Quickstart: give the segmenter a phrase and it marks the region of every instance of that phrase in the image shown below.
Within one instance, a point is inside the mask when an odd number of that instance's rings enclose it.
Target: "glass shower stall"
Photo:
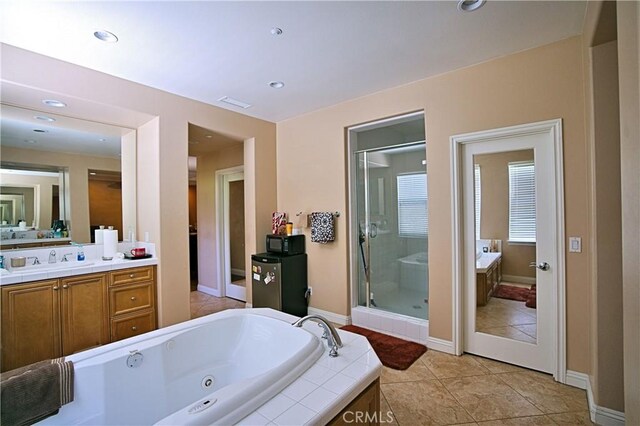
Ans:
[[[428,292],[428,210],[426,151],[423,113],[408,116],[356,128],[349,129],[351,214],[351,246],[353,294],[358,306],[427,321],[429,313]]]

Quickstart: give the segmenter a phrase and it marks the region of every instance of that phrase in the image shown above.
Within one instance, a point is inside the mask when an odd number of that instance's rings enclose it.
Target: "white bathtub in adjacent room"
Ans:
[[[399,284],[400,288],[403,288],[416,291],[424,291],[425,285],[427,288],[426,298],[428,299],[428,287],[427,283],[428,277],[428,261],[426,252],[420,252],[398,259],[400,266],[400,275]]]

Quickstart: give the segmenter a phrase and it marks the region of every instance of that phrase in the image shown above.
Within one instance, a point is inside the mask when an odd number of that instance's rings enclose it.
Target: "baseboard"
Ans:
[[[451,354],[455,355],[454,345],[452,341],[445,340],[433,337],[428,337],[426,345],[428,349],[436,350],[437,351]]]
[[[231,274],[244,277],[246,276],[246,274],[245,270],[241,269],[231,268]]]
[[[621,412],[604,407],[600,407],[595,403],[591,386],[591,381],[587,375],[586,387],[589,411],[590,413],[590,418],[593,423],[604,426],[625,426],[625,414]],[[581,372],[576,374],[582,374]]]
[[[565,379],[564,384],[585,390],[586,390],[589,385],[589,377],[587,374],[574,371],[570,370],[566,370]]]
[[[209,295],[217,297],[221,297],[219,290],[214,289],[200,284],[198,284],[197,289],[197,291],[199,291]]]
[[[522,284],[526,284],[531,285],[536,284],[536,279],[533,277],[529,277],[510,275],[503,274],[502,277],[502,281],[517,283]]]
[[[245,308],[247,309],[251,309],[252,307],[252,303],[245,303]]]
[[[343,325],[351,324],[351,317],[342,315],[312,307],[308,307],[308,314],[312,314],[319,315],[325,318],[334,324]]]

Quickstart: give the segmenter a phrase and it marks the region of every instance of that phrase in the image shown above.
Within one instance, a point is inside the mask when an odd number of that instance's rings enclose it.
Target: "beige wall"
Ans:
[[[546,46],[511,55],[478,65],[381,92],[278,123],[278,211],[334,210],[347,212],[345,137],[345,129],[350,126],[412,111],[424,110],[426,115],[427,157],[429,174],[430,214],[429,274],[430,292],[430,335],[450,341],[452,334],[452,255],[450,135],[562,117],[564,133],[566,234],[589,240],[589,231],[584,213],[587,208],[586,157],[581,39],[576,37]],[[311,306],[344,315],[350,313],[349,295],[347,215],[338,220],[336,243],[324,245],[308,245],[310,283],[314,288]],[[588,320],[589,316],[589,278],[587,272],[589,244],[585,243],[583,253],[567,253],[567,330],[568,369],[587,372],[589,368]]]
[[[622,202],[623,309],[624,313],[624,368],[625,414],[627,425],[640,424],[640,332],[638,326],[640,322],[640,145],[640,4],[636,2],[619,2],[617,6],[618,10],[618,44],[621,142]]]
[[[190,316],[189,305],[188,217],[188,123],[244,140],[251,140],[250,146],[245,145],[245,165],[250,161],[256,165],[255,172],[250,174],[252,192],[247,196],[245,206],[251,214],[246,222],[250,232],[263,231],[270,227],[270,212],[276,208],[275,141],[276,129],[274,124],[175,95],[10,46],[1,44],[1,72],[4,80],[17,85],[50,91],[72,104],[76,101],[88,101],[95,107],[103,105],[128,113],[122,115],[128,119],[143,117],[154,117],[137,123],[137,238],[142,239],[145,232],[149,233],[150,241],[156,243],[159,260],[158,276],[159,284],[159,324],[163,326],[187,320]],[[93,108],[78,112],[78,118],[102,121]],[[264,248],[264,241],[252,238],[253,246],[247,246],[246,256]],[[118,126],[125,123],[113,122]]]
[[[511,162],[533,160],[533,150],[525,150],[479,155],[474,156],[474,163],[479,164],[481,172],[481,214],[480,239],[502,239],[502,273],[509,276],[531,278],[536,278],[536,270],[528,266],[530,262],[536,262],[536,244],[512,244],[508,243],[509,227],[509,186],[508,163]]]
[[[216,243],[217,235],[216,223],[217,219],[217,192],[215,175],[216,171],[243,165],[244,155],[243,144],[238,142],[238,146],[198,157],[197,162],[197,184],[198,248],[198,285],[206,287],[216,294],[220,294],[221,288],[218,279],[218,251]]]
[[[64,153],[6,147],[2,147],[1,152],[2,160],[16,163],[47,165],[68,168],[69,186],[66,190],[70,201],[70,209],[68,208],[68,219],[67,224],[71,231],[71,236],[74,241],[82,243],[89,243],[90,241],[88,169],[93,169],[109,171],[120,171],[120,160],[106,157],[95,157]],[[51,225],[51,221],[47,223],[42,222],[42,227],[46,228]]]

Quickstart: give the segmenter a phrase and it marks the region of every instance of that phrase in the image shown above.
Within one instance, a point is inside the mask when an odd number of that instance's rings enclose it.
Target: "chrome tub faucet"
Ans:
[[[318,323],[319,326],[323,328],[324,332],[322,338],[327,338],[327,345],[330,349],[329,356],[334,357],[338,357],[338,348],[344,347],[342,341],[337,331],[328,320],[319,315],[308,315],[292,323],[293,326],[300,327],[307,321],[312,321]]]

